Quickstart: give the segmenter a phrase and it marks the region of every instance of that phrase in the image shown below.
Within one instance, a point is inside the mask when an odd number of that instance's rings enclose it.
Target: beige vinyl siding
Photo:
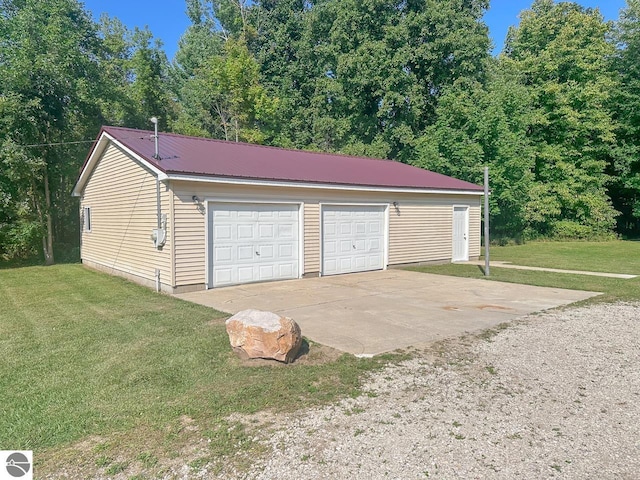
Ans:
[[[84,262],[112,273],[118,273],[145,281],[145,284],[155,283],[155,270],[160,268],[161,282],[169,287],[173,275],[171,269],[172,230],[170,208],[170,197],[168,189],[164,184],[160,183],[162,212],[167,214],[167,237],[165,246],[160,251],[155,248],[150,237],[153,229],[157,227],[157,210],[156,177],[123,151],[112,144],[107,147],[99,160],[86,185],[81,200],[81,207],[91,207],[91,232],[82,231],[81,257]]]
[[[399,202],[398,209],[390,208],[389,229],[389,265],[398,265],[410,263],[446,261],[452,258],[453,225],[453,205],[469,205],[469,256],[474,257],[479,255],[480,248],[479,243],[480,234],[479,217],[479,200],[473,197],[456,195],[424,195],[422,199],[407,200]]]
[[[401,204],[396,212],[395,208],[390,209],[389,228],[389,265],[410,263],[445,260],[451,257],[452,243],[452,210],[450,205]]]
[[[320,203],[372,203],[381,204],[398,202],[400,216],[391,204],[389,208],[389,265],[435,261],[449,261],[452,255],[452,222],[454,205],[469,205],[470,232],[469,257],[479,256],[480,231],[479,214],[480,197],[469,195],[446,195],[373,192],[320,189],[218,184],[199,182],[173,181],[172,185],[176,231],[175,238],[175,286],[204,285],[206,280],[206,217],[203,208],[207,201],[301,202],[304,208],[304,274],[317,273],[320,269]],[[202,201],[201,210],[192,200],[194,194]]]
[[[204,203],[195,204],[191,197],[196,194],[202,200],[207,196],[205,190],[192,191],[182,191],[179,184],[173,187],[174,198],[175,234],[174,238],[175,246],[175,286],[202,284],[206,282],[205,260],[206,248],[206,212]]]
[[[320,207],[319,203],[304,203],[304,274],[310,274],[319,273],[320,269]]]

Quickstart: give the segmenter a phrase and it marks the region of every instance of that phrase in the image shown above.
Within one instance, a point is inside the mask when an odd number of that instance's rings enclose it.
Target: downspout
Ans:
[[[157,211],[157,227],[158,229],[162,229],[163,225],[162,224],[162,213],[161,200],[160,181],[159,174],[156,178],[156,189]]]
[[[159,174],[156,178],[157,216],[157,228],[160,233],[162,226],[162,217],[161,200],[160,185]],[[160,269],[156,267],[155,272],[155,278],[156,292],[161,292],[160,273]],[[156,250],[160,252],[160,247],[156,245]],[[156,143],[157,141],[157,134],[156,136]]]
[[[160,190],[160,181],[159,174],[156,178],[156,189],[157,211],[157,228],[162,229],[161,195]],[[160,161],[159,149],[158,140],[158,118],[154,116],[150,120],[154,125],[154,153],[153,157],[156,161]]]

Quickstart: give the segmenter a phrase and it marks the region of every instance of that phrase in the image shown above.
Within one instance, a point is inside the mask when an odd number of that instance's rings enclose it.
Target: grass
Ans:
[[[84,476],[125,474],[129,478],[162,477],[167,459],[202,465],[242,451],[252,452],[252,436],[233,414],[251,414],[264,411],[284,411],[332,401],[342,396],[358,396],[361,375],[384,364],[389,358],[360,359],[344,354],[336,360],[306,364],[248,367],[230,351],[224,325],[226,314],[156,293],[131,283],[73,265],[0,269],[0,444],[1,448],[33,450],[39,475],[54,473],[59,465],[74,466],[76,472]],[[531,243],[523,246],[492,247],[492,258],[524,265],[640,274],[640,242],[621,242]],[[629,280],[492,267],[490,280],[603,292],[595,301],[640,300],[640,278]],[[481,269],[473,265],[447,265],[414,268],[419,271],[474,278],[484,278]]]
[[[210,458],[234,452],[242,445],[251,445],[241,425],[228,419],[232,413],[249,414],[267,409],[281,411],[328,402],[345,395],[357,396],[362,373],[383,364],[385,359],[360,359],[344,354],[334,361],[282,366],[248,367],[231,352],[223,321],[226,314],[159,294],[120,279],[87,270],[79,265],[62,265],[50,267],[32,267],[0,270],[0,359],[0,445],[4,448],[32,450],[40,474],[61,461],[60,452],[70,448],[86,464],[105,468],[112,474],[128,469],[128,465],[152,468],[164,456],[180,456],[183,448],[195,439],[205,439]]]
[[[640,275],[640,241],[609,241],[605,242],[533,242],[522,245],[501,247],[492,247],[490,254],[492,260],[507,261],[520,265],[565,269],[615,273],[634,274]]]
[[[640,242],[623,241],[597,243],[593,242],[534,242],[524,245],[491,248],[491,260],[511,261],[515,264],[576,270],[586,270],[619,273],[640,274]],[[491,266],[490,277],[485,277],[481,268],[471,265],[447,264],[410,268],[416,271],[438,274],[540,286],[602,292],[601,296],[596,297],[586,302],[640,301],[640,277],[629,280],[603,277],[510,269]]]

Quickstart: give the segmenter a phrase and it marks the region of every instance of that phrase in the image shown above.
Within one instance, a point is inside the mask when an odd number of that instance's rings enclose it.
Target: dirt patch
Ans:
[[[209,326],[218,326],[225,325],[226,320],[231,317],[224,316],[226,317],[224,317],[214,318],[208,321],[207,324]]]

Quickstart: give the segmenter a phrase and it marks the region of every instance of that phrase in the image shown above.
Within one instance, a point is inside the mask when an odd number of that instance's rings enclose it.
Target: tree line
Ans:
[[[571,3],[537,0],[521,14],[519,25],[510,28],[503,51],[495,58],[483,18],[489,0],[187,0],[185,5],[191,24],[183,34],[175,58],[169,62],[161,44],[148,29],[127,29],[118,19],[104,16],[95,22],[79,0],[0,0],[0,260],[40,257],[49,262],[77,258],[79,236],[78,205],[69,195],[91,143],[102,124],[148,129],[150,116],[159,117],[162,131],[297,148],[388,158],[481,184],[483,166],[490,166],[492,181],[491,211],[493,235],[505,239],[560,238],[607,238],[615,235],[638,236],[640,227],[640,0],[628,0],[617,21],[608,23],[597,10]]]

